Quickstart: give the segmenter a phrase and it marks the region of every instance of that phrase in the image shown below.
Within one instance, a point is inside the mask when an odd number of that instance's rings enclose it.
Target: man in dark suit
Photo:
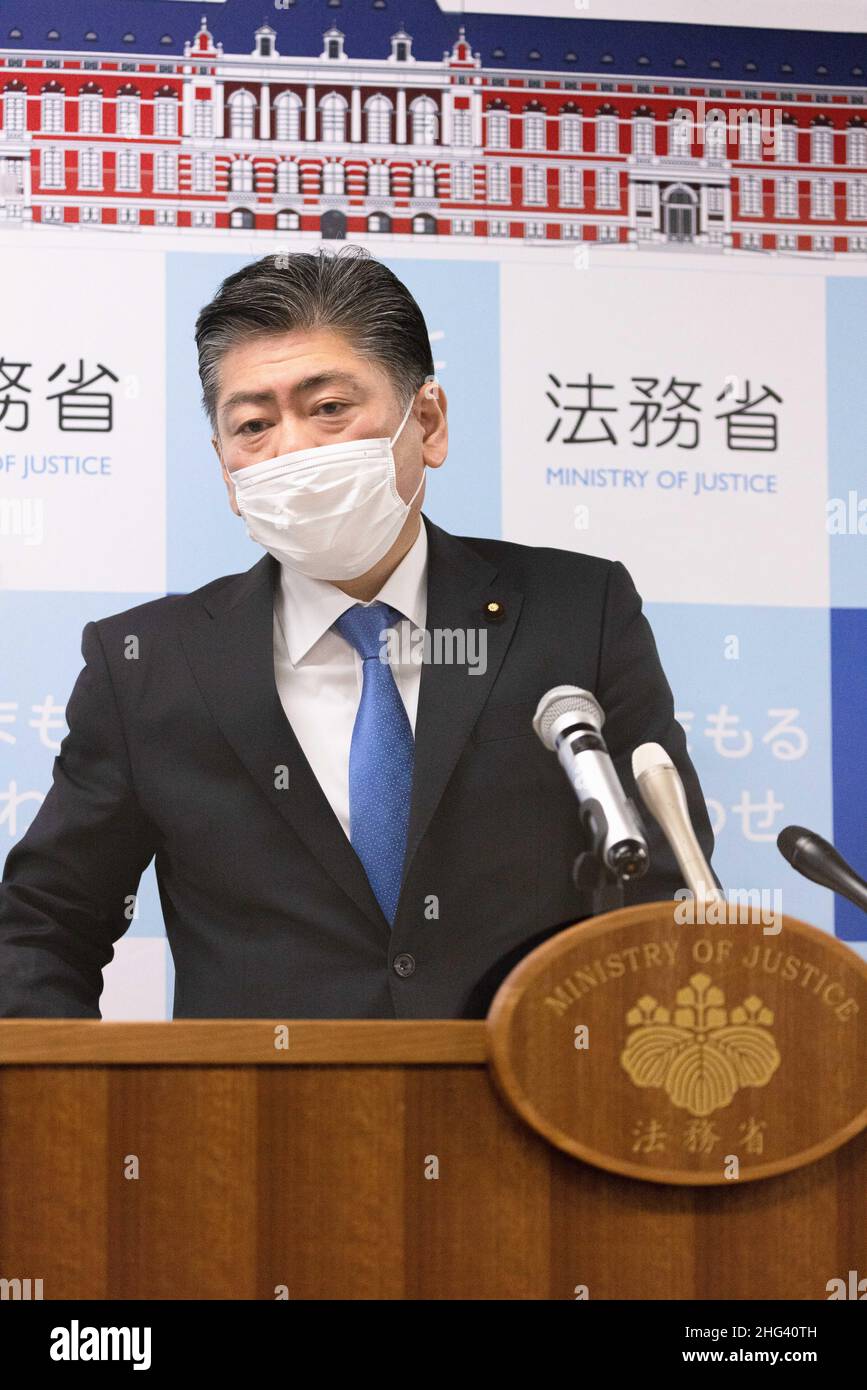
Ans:
[[[681,773],[696,831],[708,859],[714,844],[706,807],[639,596],[623,563],[570,552],[448,534],[422,514],[425,469],[444,462],[448,441],[445,394],[436,383],[424,319],[405,286],[359,247],[342,253],[266,258],[229,277],[196,323],[203,396],[231,505],[267,552],[249,571],[85,625],[84,664],[66,708],[69,731],[55,760],[52,787],[28,831],[8,855],[0,896],[0,1015],[98,1017],[101,974],[126,926],[141,874],[153,857],[176,976],[174,1017],[483,1017],[503,976],[537,943],[596,910],[597,899],[572,884],[573,861],[584,848],[574,792],[530,724],[541,694],[566,683],[594,692],[606,714],[605,737],[625,791],[636,800],[630,753],[646,740],[663,744]],[[682,880],[663,836],[646,816],[651,870],[625,887],[625,904],[671,898]]]

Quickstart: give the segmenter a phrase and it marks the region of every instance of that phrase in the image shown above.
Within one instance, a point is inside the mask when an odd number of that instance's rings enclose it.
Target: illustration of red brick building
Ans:
[[[382,58],[353,58],[346,35],[333,25],[325,31],[318,56],[281,54],[276,31],[265,23],[256,30],[251,54],[225,54],[204,20],[182,55],[0,50],[0,226],[71,225],[125,229],[177,229],[306,234],[318,238],[426,236],[515,240],[524,244],[576,243],[831,255],[867,254],[867,129],[863,89],[705,80],[485,68],[461,27],[450,51],[435,59],[414,54],[412,35],[399,26]]]

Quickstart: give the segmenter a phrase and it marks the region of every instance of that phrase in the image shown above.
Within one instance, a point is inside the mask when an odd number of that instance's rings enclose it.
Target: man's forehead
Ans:
[[[226,354],[221,367],[218,412],[224,414],[239,405],[277,399],[278,394],[298,397],[317,389],[331,387],[362,390],[385,384],[385,376],[372,362],[354,353],[347,346],[333,342],[288,348],[284,340],[270,339],[268,343],[242,344]]]
[[[223,354],[222,363],[224,370],[243,370],[249,368],[276,366],[283,370],[302,371],[308,363],[316,361],[317,366],[326,361],[336,367],[363,375],[366,361],[354,352],[351,344],[342,334],[326,329],[297,329],[285,332],[259,333],[251,337],[240,339]]]

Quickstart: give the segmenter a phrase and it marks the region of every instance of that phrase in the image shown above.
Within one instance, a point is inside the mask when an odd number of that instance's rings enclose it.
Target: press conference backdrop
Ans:
[[[624,561],[644,599],[717,833],[716,867],[726,888],[781,891],[780,906],[867,951],[867,918],[795,875],[779,858],[774,839],[786,823],[804,823],[833,840],[862,873],[867,869],[867,605],[864,364],[867,359],[867,149],[864,34],[834,32],[834,4],[822,6],[823,33],[778,30],[774,0],[751,6],[761,31],[690,24],[695,6],[659,3],[661,24],[635,23],[627,5],[503,4],[426,0],[275,4],[165,0],[68,7],[44,0],[9,0],[0,28],[0,543],[0,859],[24,833],[49,787],[87,621],[251,567],[261,555],[229,508],[201,406],[192,333],[195,316],[225,276],[256,257],[360,240],[404,280],[422,307],[449,407],[450,458],[428,481],[426,514],[452,532],[590,552]],[[174,977],[151,865],[105,981],[104,1018],[170,1018]],[[708,135],[708,111],[753,108],[757,130]],[[769,112],[790,129],[777,150],[767,143]]]

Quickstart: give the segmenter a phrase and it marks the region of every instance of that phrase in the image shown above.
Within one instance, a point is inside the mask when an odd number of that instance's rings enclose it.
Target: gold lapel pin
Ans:
[[[497,623],[502,622],[506,616],[506,611],[502,603],[496,600],[491,600],[484,605],[484,611],[485,617],[488,622]]]

